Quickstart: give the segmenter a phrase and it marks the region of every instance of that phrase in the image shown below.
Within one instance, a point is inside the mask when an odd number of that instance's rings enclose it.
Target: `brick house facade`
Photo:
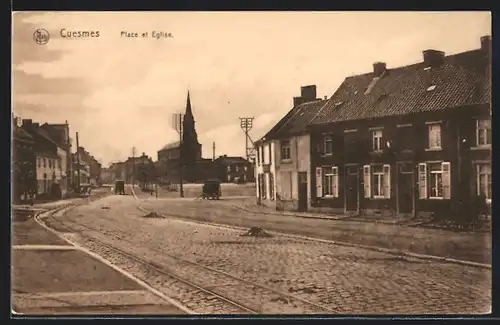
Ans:
[[[423,51],[423,63],[387,70],[385,63],[375,62],[373,72],[347,78],[314,119],[309,128],[311,135],[311,169],[315,174],[311,194],[314,210],[353,214],[419,215],[431,213],[440,210],[449,211],[453,200],[471,197],[483,192],[491,201],[491,120],[490,37],[482,37],[480,49],[447,56],[443,52],[432,50]]]

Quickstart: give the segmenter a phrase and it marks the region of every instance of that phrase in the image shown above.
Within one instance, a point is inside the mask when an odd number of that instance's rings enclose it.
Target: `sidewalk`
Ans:
[[[413,225],[424,221],[417,221],[413,219],[405,218],[398,218],[379,216],[372,216],[368,217],[364,216],[356,216],[336,215],[306,212],[284,211],[279,211],[268,207],[256,205],[255,203],[250,203],[246,204],[240,204],[236,206],[245,211],[253,213],[261,213],[271,215],[290,216],[294,217],[315,219],[334,220],[344,220],[379,223],[394,225]]]
[[[25,221],[14,221],[12,235],[12,309],[17,314],[32,315],[125,314],[183,314],[185,313],[154,294],[122,272],[99,260],[90,255],[85,251],[67,242],[38,224],[35,219],[31,218]]]

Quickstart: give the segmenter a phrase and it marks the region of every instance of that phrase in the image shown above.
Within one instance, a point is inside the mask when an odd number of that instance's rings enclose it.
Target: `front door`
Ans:
[[[307,180],[307,172],[298,172],[298,210],[301,212],[306,212],[308,203],[307,198],[308,188],[307,190],[308,185]]]
[[[403,163],[398,165],[398,180],[397,184],[398,198],[398,214],[409,214],[413,213],[414,196],[413,179],[413,169],[411,164]]]
[[[359,184],[357,166],[347,166],[345,171],[346,179],[346,209],[347,212],[358,212],[358,182]]]

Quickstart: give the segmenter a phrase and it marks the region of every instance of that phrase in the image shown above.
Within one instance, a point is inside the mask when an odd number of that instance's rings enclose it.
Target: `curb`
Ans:
[[[37,215],[35,220],[38,224],[59,237],[66,242],[71,245],[76,249],[81,251],[118,272],[124,276],[134,281],[141,286],[151,293],[164,300],[188,314],[196,314],[191,310],[184,306],[175,300],[165,295],[148,284],[126,271],[113,264],[99,255],[87,249],[82,246],[75,243],[61,235],[56,231],[48,226],[39,219],[39,215]],[[49,213],[53,211],[45,211],[44,213]],[[72,208],[71,205],[68,209],[68,210]],[[64,210],[64,208],[59,210]]]
[[[268,231],[268,233],[285,237],[325,243],[341,246],[365,249],[398,256],[415,258],[423,260],[430,260],[474,267],[486,269],[491,269],[492,268],[491,264],[487,264],[450,258],[431,255],[413,253],[399,250],[389,249],[359,244],[355,244],[341,241],[336,241],[323,239],[304,236],[289,234],[273,231]],[[189,222],[203,224],[216,227],[237,230],[247,230],[248,228],[227,225],[194,220]],[[153,212],[143,208],[140,204],[138,208],[145,213]]]

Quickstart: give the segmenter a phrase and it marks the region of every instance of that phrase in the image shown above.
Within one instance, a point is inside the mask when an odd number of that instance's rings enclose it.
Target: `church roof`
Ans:
[[[160,151],[172,149],[177,148],[180,146],[180,141],[174,141],[176,142],[172,142],[167,144],[161,149],[160,150]]]

